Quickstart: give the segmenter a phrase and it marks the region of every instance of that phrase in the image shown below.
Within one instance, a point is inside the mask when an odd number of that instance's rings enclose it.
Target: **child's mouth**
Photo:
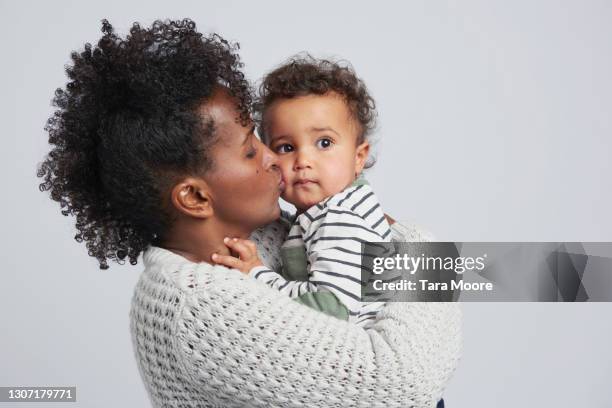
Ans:
[[[299,179],[294,182],[295,187],[296,186],[306,186],[314,184],[316,184],[316,181],[311,179]]]

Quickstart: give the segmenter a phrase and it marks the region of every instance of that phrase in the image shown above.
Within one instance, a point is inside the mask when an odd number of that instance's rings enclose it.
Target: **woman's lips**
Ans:
[[[279,177],[278,187],[279,191],[283,192],[285,190],[286,184],[284,180],[281,175],[280,179]]]

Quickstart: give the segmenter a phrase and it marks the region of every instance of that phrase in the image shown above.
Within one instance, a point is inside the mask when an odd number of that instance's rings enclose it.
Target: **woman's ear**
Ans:
[[[188,177],[175,185],[171,192],[171,201],[176,210],[185,215],[197,218],[210,218],[214,213],[209,187],[205,181],[200,178]]]
[[[364,140],[364,142],[357,146],[356,150],[355,165],[355,173],[357,177],[362,171],[368,158],[370,146],[368,142]]]

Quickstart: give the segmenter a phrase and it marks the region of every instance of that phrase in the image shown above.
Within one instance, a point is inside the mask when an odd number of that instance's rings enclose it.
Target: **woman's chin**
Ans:
[[[266,225],[279,219],[280,218],[281,210],[278,201],[276,201],[271,207],[271,211],[270,211],[263,217],[262,218],[260,223],[260,227]]]
[[[273,217],[271,221],[270,222],[277,220],[280,216],[281,212],[280,206],[277,200],[273,213]]]

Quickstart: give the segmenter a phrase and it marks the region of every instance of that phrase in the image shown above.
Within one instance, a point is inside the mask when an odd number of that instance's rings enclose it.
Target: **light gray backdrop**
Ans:
[[[106,16],[123,34],[134,20],[149,25],[156,17],[193,18],[202,31],[215,31],[242,44],[241,54],[250,78],[255,79],[292,54],[306,50],[318,56],[339,56],[350,60],[377,99],[380,115],[378,162],[368,175],[386,211],[401,220],[419,223],[443,240],[467,241],[612,241],[610,177],[612,144],[612,1],[542,1],[390,2],[374,6],[372,2],[306,1],[302,2],[104,1],[1,2],[0,112],[2,184],[0,251],[3,271],[0,286],[0,386],[77,385],[78,402],[71,407],[145,406],[148,401],[133,358],[128,328],[129,302],[141,267],[115,266],[103,272],[74,239],[73,219],[61,217],[58,206],[38,191],[35,169],[48,148],[43,126],[51,111],[50,102],[54,88],[65,85],[64,67],[71,51],[99,38],[100,20]],[[611,304],[465,304],[465,355],[445,395],[449,407],[612,407]]]

